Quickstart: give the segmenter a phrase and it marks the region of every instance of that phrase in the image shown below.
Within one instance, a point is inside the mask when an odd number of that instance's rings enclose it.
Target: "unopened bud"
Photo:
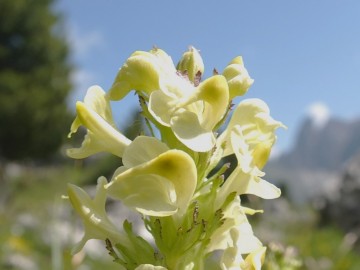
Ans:
[[[245,94],[250,86],[253,84],[254,80],[250,78],[248,72],[244,66],[242,57],[238,56],[233,59],[224,70],[223,73],[228,82],[230,95],[229,95],[231,100],[232,99],[237,96],[241,96]]]
[[[184,53],[182,57],[177,66],[177,70],[183,73],[187,73],[188,77],[190,81],[194,82],[197,76],[203,74],[204,70],[204,66],[203,61],[198,51],[198,50],[193,47],[190,47],[188,51]]]

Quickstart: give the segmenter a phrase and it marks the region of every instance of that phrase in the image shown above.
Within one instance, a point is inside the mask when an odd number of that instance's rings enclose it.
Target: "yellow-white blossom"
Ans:
[[[119,100],[123,98],[132,90],[142,92],[146,95],[149,95],[152,91],[159,90],[161,87],[162,80],[167,80],[168,76],[173,76],[176,72],[173,62],[170,57],[163,50],[155,48],[149,52],[139,51],[134,52],[120,69],[111,88],[110,89],[108,94],[111,100]]]
[[[233,59],[224,70],[222,74],[224,75],[228,82],[229,88],[229,94],[230,100],[237,96],[241,96],[245,94],[254,81],[249,75],[248,72],[243,63],[243,60],[241,56],[238,56]]]
[[[106,247],[115,261],[125,268],[137,270],[164,270],[168,269],[185,270],[205,269],[222,270],[260,270],[263,263],[266,249],[254,234],[246,215],[263,211],[242,207],[239,194],[252,194],[265,199],[277,198],[281,193],[279,189],[262,178],[265,174],[262,170],[269,158],[272,147],[276,140],[275,129],[286,126],[271,117],[269,108],[264,101],[256,98],[243,100],[236,108],[223,132],[218,136],[218,130],[230,109],[229,104],[234,97],[244,95],[253,82],[246,69],[240,56],[233,59],[220,75],[216,73],[202,81],[204,65],[198,50],[191,46],[175,67],[171,57],[162,50],[155,48],[148,52],[136,51],[125,62],[118,72],[113,84],[107,94],[98,86],[89,87],[84,101],[76,104],[77,116],[71,126],[70,137],[82,125],[88,130],[81,147],[68,150],[68,155],[74,158],[84,158],[99,152],[109,152],[121,158],[122,164],[114,173],[109,184],[104,176],[99,178],[94,200],[82,189],[73,185],[68,186],[68,196],[74,208],[83,220],[86,234],[74,250],[79,251],[89,239],[106,239]],[[121,100],[133,89],[139,97],[142,114],[153,137],[139,135],[132,142],[117,130],[110,110],[110,100]],[[109,219],[104,208],[107,196],[120,201],[127,207],[140,213],[147,229],[152,235],[156,248],[132,231],[132,224],[125,219],[122,232]],[[229,167],[221,164],[221,159],[234,153],[238,162],[232,173],[225,180],[223,175]],[[215,254],[221,255],[214,263]]]
[[[182,215],[186,210],[195,190],[197,177],[195,164],[188,154],[179,150],[168,150],[166,146],[153,137],[139,136],[132,142],[127,150],[124,154],[123,160],[124,166],[119,168],[115,173],[111,182],[106,186],[107,192],[110,196],[116,199],[122,200],[124,204],[143,214],[151,216],[167,216],[175,214]]]
[[[234,171],[229,176],[224,184],[219,190],[217,201],[218,205],[220,205],[230,193],[235,192],[239,195],[244,194],[252,194],[265,199],[273,199],[278,197],[281,195],[281,191],[277,187],[263,179],[261,177],[265,175],[257,166],[257,162],[254,158],[244,135],[240,126],[234,126],[230,136],[232,149],[235,154],[238,161],[238,164]]]
[[[245,213],[241,206],[240,202],[240,198],[237,196],[223,212],[224,218],[224,224],[217,229],[212,236],[210,242],[207,247],[207,252],[218,250],[225,250],[230,247],[236,248],[238,254],[248,254],[262,246],[261,242],[254,235]]]
[[[253,152],[260,143],[264,144],[265,143],[272,146],[276,140],[275,130],[280,127],[286,128],[281,122],[275,120],[271,117],[269,108],[264,101],[255,98],[251,99],[248,99],[241,101],[234,111],[230,120],[225,130],[219,137],[217,141],[217,147],[223,151],[222,157],[227,156],[234,153],[230,140],[231,132],[236,125],[240,127],[246,143],[249,145],[249,151]]]
[[[121,242],[127,245],[128,241],[125,234],[117,229],[115,225],[110,221],[105,211],[106,195],[106,191],[104,187],[107,182],[104,177],[99,177],[97,187],[95,198],[91,199],[89,195],[81,188],[71,184],[68,185],[68,197],[73,207],[82,219],[84,227],[85,233],[80,242],[73,248],[72,253],[74,254],[81,250],[87,241],[91,239],[99,239],[105,241],[105,239],[110,239],[113,243]]]
[[[132,142],[118,131],[114,123],[108,98],[106,96],[105,92],[98,86],[93,86],[88,89],[84,102],[77,102],[76,106],[77,116],[71,126],[71,130],[69,134],[69,138],[74,133],[76,133],[79,127],[83,126],[87,128],[87,132],[80,148],[76,148],[68,149],[67,152],[68,156],[78,159],[84,158],[97,153],[105,151],[121,157],[126,146]]]
[[[171,128],[177,138],[185,145],[193,151],[202,152],[206,152],[210,150],[214,147],[216,141],[213,130],[216,125],[224,116],[227,110],[229,101],[228,88],[225,78],[221,75],[216,75],[206,80],[196,87],[185,79],[179,76],[166,86],[169,87],[154,92],[150,95],[149,106],[149,111],[156,120],[163,125]]]

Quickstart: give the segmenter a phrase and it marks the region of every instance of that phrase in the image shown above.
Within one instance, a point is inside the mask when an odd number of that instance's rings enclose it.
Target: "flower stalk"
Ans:
[[[82,188],[69,184],[68,196],[73,207],[83,222],[86,234],[73,251],[78,252],[90,239],[102,239],[115,263],[119,263],[124,269],[151,270],[254,269],[261,269],[266,249],[254,234],[246,216],[263,212],[241,206],[240,194],[253,194],[265,199],[273,199],[280,196],[280,190],[265,180],[262,170],[268,160],[272,147],[276,140],[275,130],[284,125],[270,116],[270,111],[265,102],[259,99],[244,99],[233,111],[231,102],[234,97],[244,95],[253,83],[240,56],[233,59],[222,73],[214,72],[213,76],[201,81],[204,70],[204,64],[199,52],[191,46],[175,67],[171,58],[165,51],[155,48],[148,52],[136,51],[126,61],[119,71],[112,86],[107,93],[98,86],[90,87],[83,102],[77,102],[77,116],[72,124],[69,136],[83,126],[88,130],[81,147],[69,149],[67,155],[78,160],[100,152],[107,152],[122,158],[122,162],[108,183],[104,176],[99,178],[97,192],[93,200]],[[152,136],[139,135],[132,142],[118,130],[112,117],[110,101],[120,101],[133,90],[138,96],[142,112]],[[144,226],[154,239],[150,243],[134,233],[131,224],[124,218],[123,229],[111,222],[105,209],[106,200],[110,197],[121,202],[131,210],[140,214],[144,222]],[[223,177],[231,165],[224,163],[222,159],[230,155],[236,156],[237,164],[228,178]],[[232,113],[230,120],[224,128],[227,116]]]

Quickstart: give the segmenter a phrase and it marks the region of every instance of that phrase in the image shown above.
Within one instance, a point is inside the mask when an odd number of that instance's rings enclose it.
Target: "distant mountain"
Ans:
[[[320,209],[322,221],[324,223],[331,221],[336,224],[346,232],[352,232],[356,236],[354,240],[357,240],[358,247],[360,248],[360,226],[359,228],[360,220],[360,154],[348,161],[343,172],[338,190],[337,195],[327,199]]]
[[[321,169],[336,171],[342,168],[345,162],[355,155],[360,151],[360,119],[348,121],[337,119],[330,119],[322,126],[317,126],[311,118],[306,118],[302,124],[300,129],[293,149],[289,152],[279,157],[277,162],[284,166],[297,169],[301,168],[314,170]]]
[[[319,126],[312,118],[308,117],[303,122],[300,128],[293,148],[276,159],[271,160],[265,169],[268,179],[274,183],[281,184],[287,187],[289,197],[297,201],[302,202],[316,197],[320,195],[330,196],[335,192],[339,185],[341,173],[347,161],[356,155],[360,153],[360,118],[352,121],[347,121],[339,119],[331,118],[325,123]]]

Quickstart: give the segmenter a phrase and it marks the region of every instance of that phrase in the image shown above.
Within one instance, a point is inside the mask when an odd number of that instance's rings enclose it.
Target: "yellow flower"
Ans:
[[[242,130],[240,126],[234,126],[234,127],[231,133],[231,139],[230,143],[238,161],[238,165],[237,166],[227,179],[224,184],[219,190],[217,201],[218,205],[220,205],[230,193],[235,192],[239,195],[244,194],[252,194],[265,199],[273,199],[278,197],[281,195],[281,191],[277,187],[260,178],[265,175],[256,165],[259,161],[254,159],[252,153],[244,135],[242,134]]]
[[[176,214],[180,216],[185,213],[195,190],[197,178],[197,173],[195,164],[189,155],[179,150],[169,150],[166,145],[156,139],[151,137],[139,136],[132,142],[126,150],[123,157],[123,162],[124,166],[119,168],[115,173],[111,182],[106,185],[107,193],[112,197],[116,199],[122,200],[125,205],[145,215],[154,216],[167,216]]]
[[[220,75],[214,76],[197,85],[193,85],[195,76],[198,72],[203,72],[203,63],[201,58],[196,49],[191,48],[189,52],[185,53],[178,66],[181,71],[187,70],[188,74],[188,78],[181,75],[176,69],[170,57],[163,51],[159,49],[155,49],[149,52],[138,51],[131,55],[124,65],[119,71],[114,83],[110,90],[108,95],[110,99],[117,100],[122,98],[132,90],[138,91],[146,100],[149,98],[148,109],[152,116],[163,126],[170,127],[178,140],[193,151],[202,152],[207,152],[213,148],[216,142],[213,130],[217,123],[222,120],[227,110],[229,101],[229,90],[227,82],[224,76]]]
[[[68,156],[78,159],[84,158],[99,152],[106,151],[118,156],[121,157],[126,146],[130,144],[131,141],[119,132],[116,128],[113,120],[109,102],[104,91],[98,86],[93,86],[88,89],[84,102],[77,102],[76,106],[77,116],[71,126],[71,130],[69,134],[69,138],[72,134],[77,132],[78,128],[82,125],[87,128],[87,133],[80,148],[76,148],[68,149],[67,152]]]
[[[216,250],[225,250],[230,247],[232,248],[236,248],[236,250],[239,255],[243,254],[247,254],[257,249],[262,246],[261,242],[254,236],[251,226],[249,223],[245,213],[243,209],[240,204],[240,198],[237,196],[234,200],[223,212],[224,224],[217,229],[212,236],[210,242],[207,247],[207,253]]]
[[[89,195],[81,188],[71,184],[68,185],[68,196],[73,207],[82,219],[84,225],[85,233],[81,241],[73,248],[72,253],[74,254],[81,250],[87,241],[91,239],[98,239],[102,240],[109,239],[111,242],[116,243],[120,242],[126,244],[128,243],[126,235],[118,230],[108,217],[105,210],[106,194],[104,187],[107,182],[104,177],[100,177],[98,181],[96,194],[94,199],[91,199]]]
[[[223,151],[222,157],[235,153],[230,141],[231,133],[235,126],[239,126],[246,142],[249,146],[249,151],[253,153],[256,147],[260,144],[264,147],[270,147],[275,143],[276,139],[275,130],[280,127],[286,128],[282,123],[273,119],[270,115],[270,110],[264,101],[255,98],[253,99],[247,99],[242,101],[235,110],[226,129],[219,137],[217,141],[217,145],[219,150]],[[269,156],[267,155],[261,155],[255,154],[257,158],[264,158]],[[259,164],[264,163],[264,160],[258,160]]]
[[[263,264],[265,259],[266,247],[260,247],[260,248],[254,251],[247,256],[244,262],[241,263],[241,269],[244,270],[261,270],[262,264]]]
[[[253,84],[254,80],[250,78],[248,72],[244,66],[242,57],[238,56],[233,59],[224,70],[223,74],[227,80],[229,87],[229,96],[230,100],[237,96],[241,96],[245,94],[250,86]]]
[[[139,51],[134,52],[120,69],[108,94],[111,100],[119,100],[123,98],[132,90],[138,91],[148,95],[153,91],[160,89],[161,80],[166,79],[169,75],[173,75],[177,72],[170,57],[162,50],[155,48],[149,52]]]
[[[158,122],[163,125],[171,128],[178,140],[192,150],[199,152],[206,152],[210,150],[214,147],[216,141],[213,130],[216,125],[225,115],[228,105],[229,100],[228,91],[228,87],[225,78],[221,75],[217,75],[209,78],[196,87],[181,77],[177,76],[168,87],[154,92],[150,95],[149,106],[149,111]]]

